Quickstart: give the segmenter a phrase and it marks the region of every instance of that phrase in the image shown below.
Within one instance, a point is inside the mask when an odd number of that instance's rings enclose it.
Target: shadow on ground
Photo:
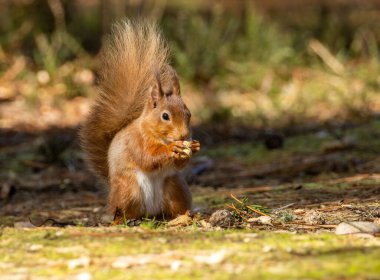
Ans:
[[[225,203],[232,201],[229,194],[248,198],[250,202],[271,208],[286,207],[290,209],[301,208],[311,209],[323,206],[359,203],[372,211],[375,207],[369,206],[380,201],[380,161],[378,157],[379,145],[375,141],[380,121],[372,120],[368,122],[354,126],[330,128],[321,127],[303,131],[285,130],[278,132],[257,131],[246,127],[230,129],[214,128],[207,126],[194,128],[194,137],[204,143],[202,152],[185,172],[193,192],[195,204],[203,209],[214,209],[225,208]],[[77,139],[77,127],[70,128],[53,128],[33,133],[20,130],[2,130],[0,134],[1,184],[1,192],[0,223],[9,225],[17,221],[24,221],[36,217],[38,221],[50,218],[63,223],[90,225],[98,225],[106,212],[106,187],[86,169]]]

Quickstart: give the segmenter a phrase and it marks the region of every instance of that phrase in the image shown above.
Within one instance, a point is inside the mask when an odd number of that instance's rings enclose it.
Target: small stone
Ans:
[[[101,216],[100,221],[103,224],[111,224],[113,222],[114,216],[107,214],[105,214]]]
[[[286,247],[285,250],[287,253],[291,253],[294,252],[294,249],[290,247]]]
[[[325,139],[329,137],[330,137],[330,133],[326,131],[323,130],[318,132],[314,135],[318,138],[321,139]]]
[[[139,226],[142,222],[142,220],[138,219],[130,219],[126,221],[126,225],[129,227],[134,227]]]
[[[31,228],[36,227],[29,221],[25,221],[21,222],[18,222],[14,223],[14,227],[17,228]]]
[[[307,212],[306,212],[304,216],[304,220],[306,224],[312,225],[316,225],[325,224],[325,218],[323,214],[315,210],[311,210]]]
[[[273,247],[269,245],[265,245],[262,249],[262,252],[267,253],[272,251],[275,249]]]
[[[182,265],[182,261],[178,260],[176,260],[172,262],[170,266],[170,269],[173,271],[178,271],[178,270]]]
[[[339,235],[363,233],[374,234],[380,233],[380,226],[375,224],[376,223],[357,221],[359,222],[352,222],[348,223],[344,222],[341,223],[336,227],[335,234]]]
[[[43,247],[43,245],[39,244],[33,244],[29,247],[29,251],[31,252],[35,252],[41,250]]]
[[[88,267],[90,263],[90,259],[88,257],[84,256],[77,259],[75,259],[69,260],[67,265],[69,269],[74,269],[80,267]]]
[[[123,257],[119,257],[112,263],[112,267],[115,268],[126,268],[131,267],[134,262],[133,263],[133,259],[129,256],[121,256]]]
[[[92,275],[90,273],[86,272],[83,272],[81,273],[76,276],[76,280],[90,280],[92,279]]]
[[[247,238],[253,238],[251,239],[256,238],[259,236],[257,233],[256,233],[248,233],[243,236]]]
[[[211,216],[209,220],[209,221],[213,227],[218,226],[223,228],[227,228],[232,226],[234,223],[234,218],[230,211],[226,210],[216,210]]]
[[[253,224],[264,225],[272,225],[272,218],[269,216],[259,216],[261,217],[253,218],[248,219],[248,222]]]
[[[194,260],[198,263],[210,265],[215,265],[219,264],[224,261],[224,260],[226,256],[226,252],[225,250],[221,250],[214,253],[210,255],[199,255],[194,257]]]

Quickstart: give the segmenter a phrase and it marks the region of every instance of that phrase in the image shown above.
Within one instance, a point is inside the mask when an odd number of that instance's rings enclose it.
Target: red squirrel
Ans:
[[[109,186],[108,204],[115,217],[115,222],[119,223],[126,219],[136,219],[144,217],[157,217],[172,218],[185,213],[191,209],[192,198],[187,184],[179,172],[189,162],[190,156],[200,150],[200,142],[191,139],[190,119],[191,114],[181,97],[179,81],[176,71],[168,64],[168,48],[160,32],[155,24],[139,21],[134,22],[126,20],[115,24],[101,51],[99,81],[99,93],[80,132],[81,144],[90,167],[101,177],[105,178]]]

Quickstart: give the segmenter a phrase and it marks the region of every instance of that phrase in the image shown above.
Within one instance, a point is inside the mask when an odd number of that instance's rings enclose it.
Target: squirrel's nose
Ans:
[[[189,131],[185,131],[181,133],[179,139],[183,141],[184,140],[185,140],[189,139],[190,135]]]

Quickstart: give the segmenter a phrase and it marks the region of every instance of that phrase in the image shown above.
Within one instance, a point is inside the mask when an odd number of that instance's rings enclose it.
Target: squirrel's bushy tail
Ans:
[[[101,52],[101,61],[99,75],[99,93],[91,110],[87,120],[82,127],[80,134],[82,147],[86,154],[90,166],[97,174],[104,177],[108,177],[108,164],[107,159],[108,149],[113,138],[117,132],[140,116],[150,87],[154,78],[155,71],[164,71],[167,64],[168,52],[165,42],[155,24],[139,21],[134,22],[126,20],[114,25],[111,33],[107,39]]]

